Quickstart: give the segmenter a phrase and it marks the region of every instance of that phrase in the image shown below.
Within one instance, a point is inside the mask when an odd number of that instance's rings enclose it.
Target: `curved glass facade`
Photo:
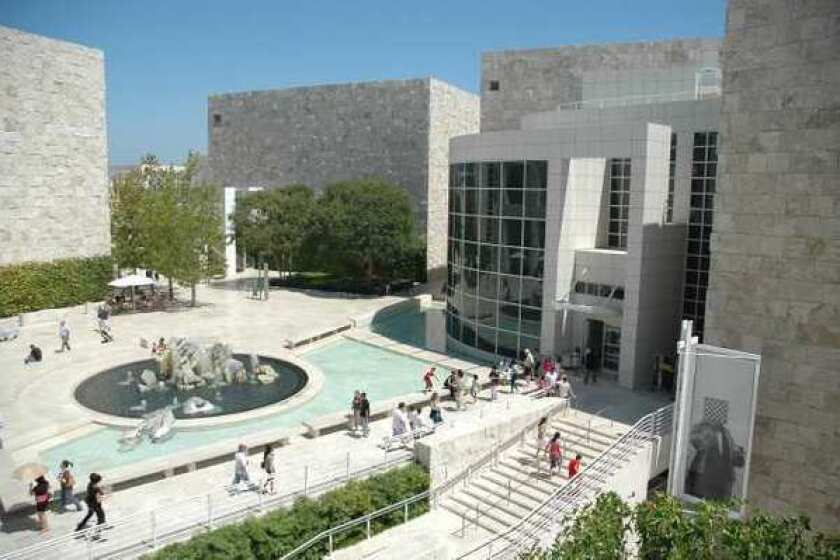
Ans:
[[[466,345],[486,352],[515,357],[525,348],[538,349],[542,318],[542,297],[545,244],[546,191],[548,166],[546,161],[520,161],[459,162],[450,166],[447,303],[447,332],[450,337]]]

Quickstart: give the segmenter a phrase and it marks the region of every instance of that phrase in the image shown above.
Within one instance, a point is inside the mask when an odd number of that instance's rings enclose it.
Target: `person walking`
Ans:
[[[571,399],[577,399],[567,375],[563,374],[557,383],[556,387],[557,395],[564,400],[564,411],[569,410]]]
[[[37,346],[33,344],[30,344],[30,351],[27,357],[25,358],[24,363],[25,364],[41,362],[43,357],[42,350]]]
[[[262,493],[274,495],[275,493],[275,474],[276,470],[275,463],[275,454],[273,446],[270,443],[265,446],[261,465],[265,474],[265,477],[262,489]]]
[[[432,392],[434,389],[434,381],[437,380],[436,371],[436,367],[430,367],[425,373],[423,377],[424,385],[424,393],[428,392]]]
[[[569,462],[568,467],[568,477],[570,481],[580,470],[581,466],[581,461],[582,457],[580,454],[576,454],[575,458]]]
[[[237,490],[241,482],[245,482],[250,487],[251,483],[248,467],[249,465],[247,453],[247,445],[240,443],[237,451],[234,456],[234,472],[233,485]]]
[[[430,403],[430,418],[434,425],[439,424],[443,422],[440,403],[440,399],[438,393],[434,392],[431,396]]]
[[[75,527],[77,532],[86,528],[88,522],[95,513],[97,520],[97,526],[104,525],[106,520],[105,514],[102,505],[105,496],[101,486],[102,477],[97,473],[90,473],[85,500],[88,507],[87,513],[80,523]]]
[[[561,435],[559,431],[557,431],[545,447],[550,463],[549,474],[553,475],[556,470],[558,473],[562,465],[562,449],[560,439]]]
[[[512,365],[508,368],[510,379],[509,378],[510,383],[510,393],[513,394],[517,389],[517,383],[518,373],[515,367]]]
[[[73,465],[70,461],[65,459],[60,464],[60,469],[58,478],[60,486],[60,508],[62,512],[65,511],[70,503],[74,504],[79,513],[83,509],[80,501],[76,496],[74,492],[75,482],[75,478],[71,470]]]
[[[533,377],[535,373],[535,368],[536,362],[532,352],[528,347],[524,351],[524,358],[523,362],[525,367],[525,376],[529,382],[532,381]]]
[[[452,378],[450,385],[451,392],[456,404],[456,410],[460,411],[463,407],[463,397],[462,393],[463,387],[463,373],[461,370],[457,370],[456,374]]]
[[[406,406],[404,402],[400,402],[397,407],[392,412],[392,437],[397,437],[403,435],[406,431],[408,427],[408,421],[405,410],[406,410]]]
[[[474,403],[476,403],[478,399],[479,385],[479,378],[477,374],[473,374],[471,383],[469,391]]]
[[[363,437],[368,437],[370,432],[369,426],[370,416],[370,403],[365,392],[361,393],[360,413],[360,417]]]
[[[408,422],[411,432],[414,432],[421,427],[421,425],[418,408],[412,407],[408,411]]]
[[[537,472],[541,472],[540,461],[540,455],[546,453],[545,449],[548,442],[547,440],[548,418],[544,416],[540,420],[537,426],[536,435],[536,451],[535,460],[537,468]]]
[[[51,496],[49,483],[43,475],[39,475],[35,480],[30,490],[35,499],[36,515],[39,528],[42,533],[46,533],[50,530],[47,515],[49,507]]]
[[[491,401],[496,401],[498,396],[498,391],[501,379],[498,371],[494,365],[489,373],[491,396]]]
[[[589,384],[590,379],[590,375],[593,383],[597,383],[597,375],[595,371],[595,357],[591,347],[587,346],[584,352],[584,370],[585,368],[584,383]]]
[[[97,317],[100,334],[102,338],[101,342],[105,343],[111,342],[115,339],[111,333],[110,321],[111,307],[106,301],[97,309]]]
[[[70,351],[71,350],[69,342],[70,338],[70,330],[65,320],[61,320],[60,323],[58,332],[60,341],[60,348],[58,351],[59,353],[64,352],[64,350]]]
[[[361,393],[359,390],[355,390],[353,398],[351,402],[352,422],[352,433],[356,434],[361,425]]]

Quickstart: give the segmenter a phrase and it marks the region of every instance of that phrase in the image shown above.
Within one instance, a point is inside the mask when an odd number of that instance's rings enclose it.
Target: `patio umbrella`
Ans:
[[[48,471],[47,467],[38,463],[30,462],[22,465],[15,469],[13,474],[16,479],[26,481],[34,480],[40,476],[45,475]]]
[[[108,283],[108,285],[115,288],[131,288],[131,299],[132,307],[134,307],[135,287],[140,286],[154,285],[155,283],[153,279],[142,275],[135,274],[122,277]]]

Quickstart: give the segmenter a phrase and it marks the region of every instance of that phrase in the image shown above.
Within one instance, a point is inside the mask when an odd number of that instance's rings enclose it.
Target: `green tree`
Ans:
[[[412,210],[406,191],[394,185],[375,179],[366,179],[338,183],[328,186],[322,196],[319,206],[319,228],[314,241],[319,263],[328,272],[361,276],[368,280],[376,276],[393,278],[395,266],[403,254],[416,245],[416,234]]]
[[[146,195],[147,190],[145,186],[143,174],[138,169],[114,178],[111,189],[111,222],[112,256],[120,267],[131,268],[148,266],[146,215],[148,199]]]

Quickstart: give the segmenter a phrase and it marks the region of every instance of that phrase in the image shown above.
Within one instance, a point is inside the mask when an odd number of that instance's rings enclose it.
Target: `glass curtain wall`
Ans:
[[[625,250],[627,246],[629,215],[630,187],[631,175],[631,159],[610,159],[608,167],[609,195],[609,214],[607,244],[608,248]]]
[[[694,332],[702,339],[704,327],[705,307],[708,279],[710,248],[710,235],[712,231],[714,195],[716,188],[717,164],[717,131],[705,131],[694,133],[691,180],[690,206],[683,306],[683,317],[693,321]]]
[[[545,245],[546,192],[548,167],[546,161],[459,162],[450,166],[447,306],[447,334],[464,344],[487,352],[516,358],[524,348],[538,349],[542,318],[542,287]]]

